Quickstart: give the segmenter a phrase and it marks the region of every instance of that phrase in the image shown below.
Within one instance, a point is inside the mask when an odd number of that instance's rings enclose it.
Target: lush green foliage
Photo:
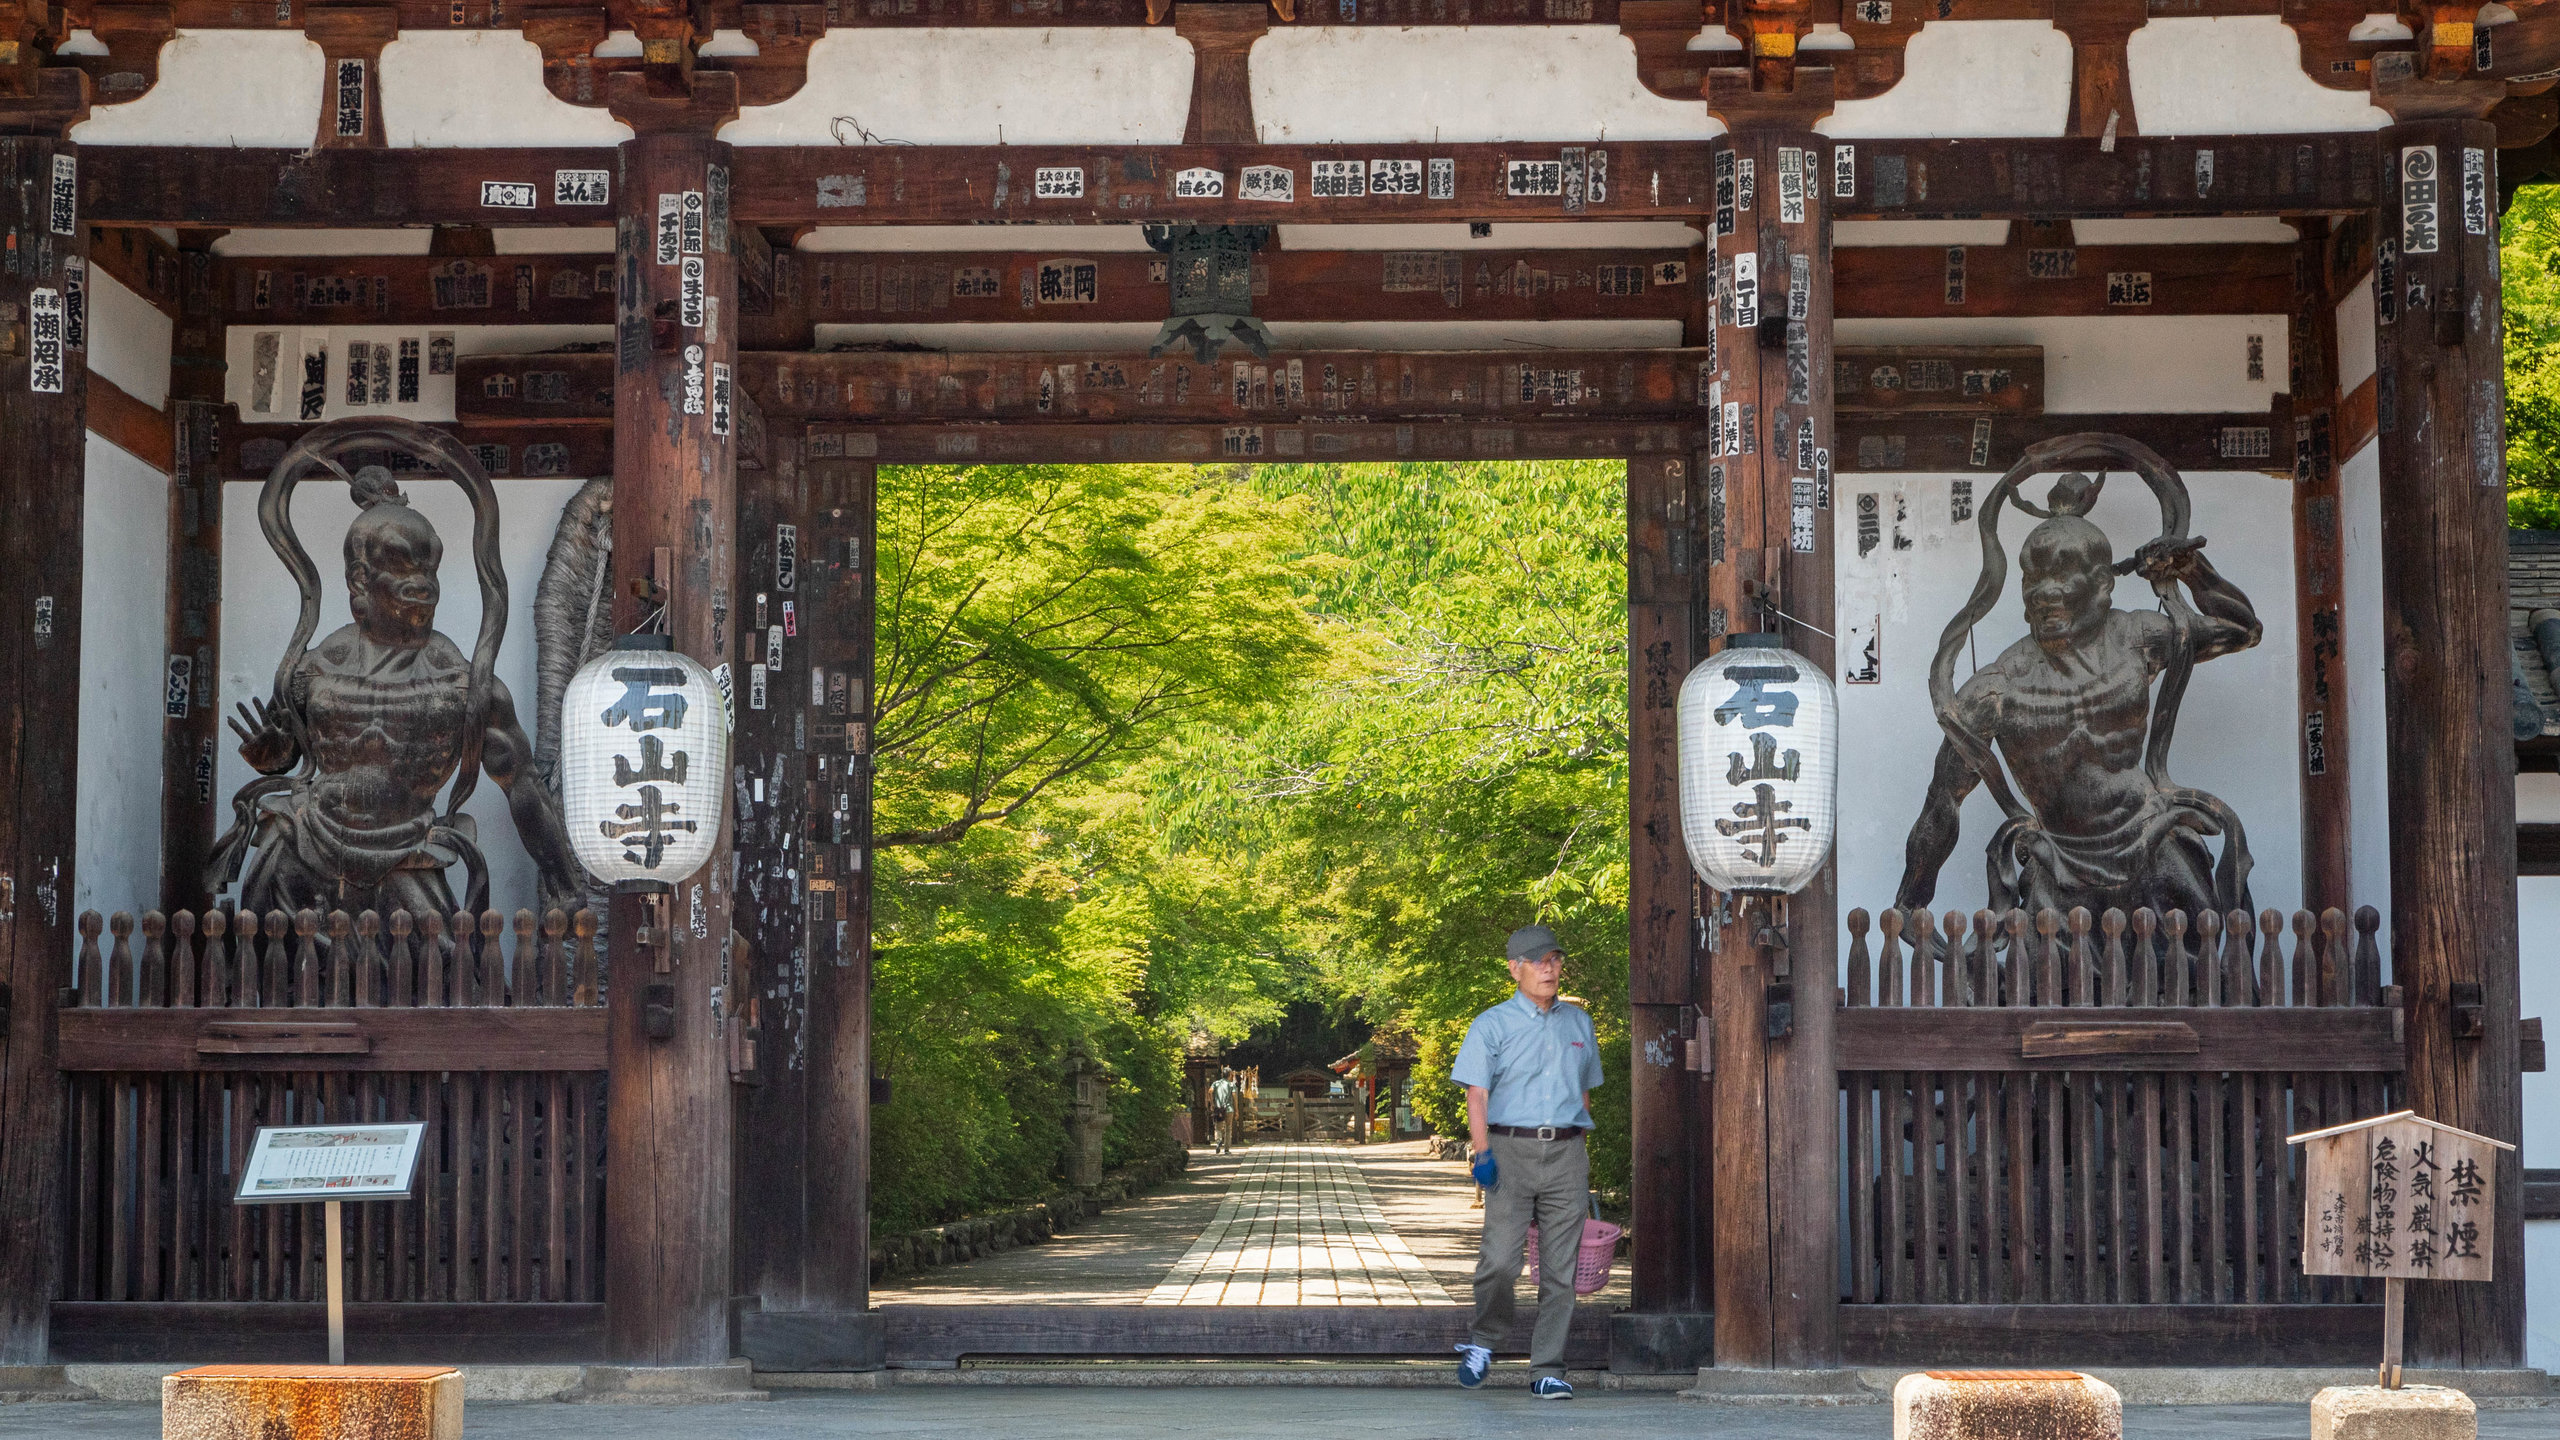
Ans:
[[[1613,463],[1180,469],[1153,467],[996,467],[883,470],[876,1043],[896,1096],[875,1116],[875,1213],[882,1228],[919,1224],[1049,1188],[1062,1161],[1066,1062],[1081,1050],[1114,1076],[1113,1160],[1159,1145],[1179,1092],[1181,1045],[1197,1032],[1234,1043],[1300,1001],[1355,1022],[1410,1029],[1422,1043],[1417,1110],[1444,1129],[1462,1122],[1444,1074],[1469,1018],[1507,993],[1502,937],[1535,918],[1556,926],[1574,958],[1567,982],[1598,1020],[1610,1082],[1598,1096],[1597,1183],[1620,1189],[1626,1174],[1623,467]]]
[[[2505,356],[2509,522],[2525,528],[2560,529],[2560,187],[2533,185],[2518,190],[2502,222],[2501,253]]]

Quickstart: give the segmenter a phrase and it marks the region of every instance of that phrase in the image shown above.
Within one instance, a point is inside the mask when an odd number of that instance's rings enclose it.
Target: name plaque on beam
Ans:
[[[298,1203],[409,1197],[425,1127],[423,1121],[357,1125],[258,1128],[234,1201],[239,1204]]]

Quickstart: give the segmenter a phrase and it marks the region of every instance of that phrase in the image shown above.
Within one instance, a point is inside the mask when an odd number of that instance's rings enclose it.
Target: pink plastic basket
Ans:
[[[1623,1228],[1593,1217],[1584,1221],[1573,1286],[1578,1295],[1591,1295],[1606,1287],[1614,1262],[1616,1246]],[[1527,1233],[1526,1250],[1532,1284],[1538,1283],[1541,1272],[1539,1230],[1533,1225]]]

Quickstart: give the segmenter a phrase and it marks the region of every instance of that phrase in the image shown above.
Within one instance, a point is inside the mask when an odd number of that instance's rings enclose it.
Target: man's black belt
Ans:
[[[1486,1128],[1490,1134],[1545,1141],[1569,1140],[1585,1134],[1585,1127],[1572,1126],[1525,1127],[1494,1124],[1488,1124]]]

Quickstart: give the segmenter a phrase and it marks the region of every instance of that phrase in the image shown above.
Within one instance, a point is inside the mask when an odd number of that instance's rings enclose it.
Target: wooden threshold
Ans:
[[[893,1366],[927,1366],[994,1357],[1443,1359],[1469,1335],[1472,1306],[1225,1306],[1014,1304],[952,1305],[891,1303],[875,1307],[886,1326],[887,1360]],[[1608,1358],[1611,1309],[1587,1302],[1576,1308],[1567,1344],[1567,1362],[1577,1367],[1604,1365]],[[1534,1316],[1523,1311],[1498,1353],[1526,1355]]]
[[[55,1363],[246,1362],[303,1363],[327,1360],[326,1306],[300,1302],[55,1302],[51,1308],[51,1358]],[[597,1361],[605,1356],[605,1307],[595,1303],[349,1303],[346,1307],[347,1359],[353,1363],[559,1364]]]
[[[1841,1305],[1839,1311],[1844,1365],[2046,1366],[2104,1364],[2120,1366],[2317,1366],[2369,1364],[2381,1341],[2382,1319],[2380,1305]]]

